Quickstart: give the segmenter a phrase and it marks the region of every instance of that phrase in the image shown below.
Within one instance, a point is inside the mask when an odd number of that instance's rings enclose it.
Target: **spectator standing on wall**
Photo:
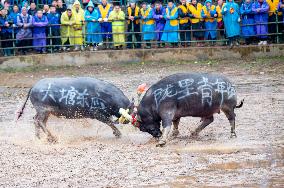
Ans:
[[[23,9],[21,8],[25,7],[27,10],[27,12],[30,8],[28,0],[23,0],[21,3],[21,4],[19,8]]]
[[[62,13],[66,11],[66,6],[67,5],[63,4],[63,0],[58,0],[57,3],[56,11],[60,14],[61,17]]]
[[[188,10],[189,3],[186,2],[186,0],[180,0],[180,4],[178,8],[179,16],[180,20],[179,21],[179,28],[180,30],[184,30],[186,31],[181,31],[180,34],[181,45],[184,46],[190,46],[191,34],[189,30],[191,29],[191,27],[189,19],[189,8]]]
[[[7,15],[8,13],[9,12],[5,9],[2,9],[1,11],[0,22],[0,26],[1,40],[8,40],[6,41],[2,41],[2,48],[4,48],[3,53],[4,51],[4,56],[8,56],[12,55],[13,51],[11,48],[13,47],[13,41],[11,40],[12,38],[12,32],[13,18]]]
[[[111,34],[112,30],[112,26],[110,22],[108,22],[108,18],[111,11],[112,11],[113,7],[111,4],[107,3],[107,0],[103,0],[100,2],[102,3],[98,5],[98,7],[101,17],[100,21],[101,23],[101,30],[104,43],[104,48],[110,48],[111,46],[111,44],[107,44],[104,42],[111,42],[112,35]]]
[[[208,40],[216,40],[217,38],[217,30],[216,32],[217,27],[217,23],[216,18],[218,17],[215,5],[212,5],[212,1],[210,0],[206,0],[204,6],[203,6],[201,15],[205,22],[205,30],[206,28],[205,34],[205,38]],[[210,43],[213,45],[216,43],[214,42]]]
[[[43,7],[43,15],[47,16],[50,12],[50,10],[48,9],[50,9],[49,6],[50,5],[45,4]]]
[[[282,24],[282,28],[284,28],[284,0],[280,0],[278,7],[278,11],[283,14],[282,15],[282,17],[283,15],[282,20],[278,20],[283,23],[279,23]],[[284,30],[282,30],[282,34],[284,31]]]
[[[92,51],[97,50],[98,44],[102,42],[102,37],[100,33],[101,31],[100,25],[98,21],[98,20],[100,17],[98,10],[95,7],[92,1],[90,1],[86,7],[85,13],[86,29],[86,42],[89,46],[90,44],[90,50]]]
[[[169,0],[168,3],[164,16],[166,23],[164,29],[164,31],[162,35],[162,39],[161,40],[171,44],[171,47],[178,47],[179,38],[178,27],[179,29],[178,13],[178,9],[175,5],[172,0]]]
[[[224,4],[224,1],[222,0],[218,0],[217,3],[216,10],[218,15],[217,22],[217,27],[219,30],[220,39],[224,39],[225,36],[224,27],[223,17],[221,11]],[[226,45],[226,41],[225,43],[222,44]]]
[[[8,12],[7,11],[8,15],[11,10],[12,12],[11,3],[7,0],[5,1],[4,2],[4,10],[5,8]]]
[[[238,4],[233,1],[235,0],[227,0],[222,9],[222,12],[224,23],[226,35],[229,40],[229,44],[231,48],[233,47],[234,43],[238,46],[239,44],[238,39],[240,35],[240,21],[241,21],[240,17],[239,8]]]
[[[60,25],[59,27],[60,21],[60,15],[57,11],[56,13],[56,8],[53,6],[50,7],[50,12],[47,16],[49,24],[54,26],[51,26],[51,38],[52,36],[51,42],[52,40],[52,45],[55,45],[54,50],[55,52],[59,50],[60,48],[61,43],[60,32]]]
[[[29,11],[28,9],[28,14],[32,16],[36,16],[35,15],[37,12],[36,6],[35,2],[31,2],[30,7]]]
[[[81,47],[81,50],[84,50],[83,43],[83,34],[84,16],[84,11],[81,7],[80,1],[76,0],[73,5],[72,10],[73,13],[75,17],[76,23],[74,26],[74,37],[75,51],[79,50]]]
[[[61,35],[62,45],[66,45],[63,48],[64,51],[67,50],[69,51],[70,50],[69,46],[72,45],[74,45],[74,25],[76,24],[76,20],[75,16],[72,11],[72,8],[70,7],[68,7],[66,11],[61,15]]]
[[[146,2],[143,2],[140,10],[140,14],[142,22],[142,27],[143,39],[146,43],[146,48],[150,49],[151,48],[151,44],[150,41],[153,40],[154,40],[155,36],[155,23],[153,17],[153,11],[151,7],[149,6],[148,8]]]
[[[15,38],[17,31],[18,33],[18,28],[16,27],[17,23],[17,16],[20,14],[18,5],[15,4],[13,7],[13,9],[9,14],[9,15],[13,20],[14,34],[14,38]]]
[[[252,3],[251,1],[253,0],[244,0],[244,1],[241,6],[240,11],[242,23],[241,31],[242,29],[242,35],[245,39],[246,44],[248,45],[252,43],[252,40],[255,35],[254,25],[254,14],[252,10],[253,1]]]
[[[162,36],[166,21],[164,17],[165,13],[165,9],[159,1],[157,1],[153,10],[153,17],[155,21],[155,27],[156,39],[158,43],[158,47],[165,47],[165,43],[161,41]]]
[[[201,30],[204,29],[204,23],[202,17],[201,19],[202,4],[198,2],[196,1],[198,0],[192,0],[191,5],[190,3],[188,7],[189,11],[189,15],[191,19],[190,19],[192,27],[192,28],[193,38],[194,36],[197,41],[200,41],[204,39],[204,31]],[[197,42],[197,46],[203,46],[203,44],[199,42]]]
[[[57,7],[58,3],[57,5],[57,0],[53,0],[51,4],[51,6]]]
[[[66,7],[72,7],[75,1],[76,0],[64,0],[65,2]]]
[[[127,22],[128,26],[127,28],[127,32],[135,32],[135,34],[128,34],[127,39],[127,48],[132,48],[132,45],[134,45],[135,48],[141,48],[141,40],[140,27],[139,13],[140,9],[136,3],[134,2],[136,1],[132,1],[131,0],[130,5],[127,9],[127,14],[126,19],[128,20]],[[133,38],[137,39],[135,44],[133,44],[133,41],[134,43]]]
[[[256,26],[256,34],[260,41],[258,44],[259,45],[267,45],[267,41],[268,35],[267,37],[268,31],[268,25],[267,27],[268,20],[268,16],[269,6],[266,2],[266,0],[259,0],[255,1],[252,7],[252,11],[254,12],[254,20],[257,25]]]
[[[110,21],[112,21],[113,42],[115,49],[122,49],[125,44],[125,33],[124,35],[125,30],[124,19],[125,21],[125,16],[124,12],[123,12],[118,4],[117,4],[114,6],[114,10],[110,13],[109,18]]]
[[[277,13],[278,5],[280,0],[266,0],[266,1],[269,6],[269,14],[268,21],[269,23],[268,28],[268,32],[274,35],[270,35],[270,38],[272,43],[276,43],[276,39],[277,35],[275,35],[277,32],[277,28],[278,24],[272,22],[276,22]]]
[[[17,25],[19,28],[19,30],[17,34],[16,35],[17,42],[19,47],[31,46],[32,30],[31,31],[32,21],[32,16],[27,13],[27,9],[26,7],[22,7],[21,14],[18,15],[17,20]],[[23,54],[27,54],[26,53],[28,49],[26,48],[21,48],[20,51],[22,51]]]
[[[43,11],[42,10],[38,10],[36,14],[33,18],[33,19],[32,23],[34,28],[33,29],[33,46],[34,46],[37,53],[46,53],[46,26],[48,25],[48,21],[46,16],[43,15]]]

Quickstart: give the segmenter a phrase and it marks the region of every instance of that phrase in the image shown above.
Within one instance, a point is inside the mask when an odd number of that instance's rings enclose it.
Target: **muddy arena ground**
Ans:
[[[250,61],[228,62],[229,61],[199,62],[149,63],[99,66],[69,67],[48,67],[26,68],[20,71],[11,69],[1,70],[0,76],[0,187],[280,187],[284,188],[284,58],[279,58]],[[236,128],[237,138],[231,139],[229,123],[224,114],[215,115],[215,121],[201,132],[197,139],[192,139],[189,135],[197,127],[200,118],[182,118],[180,126],[180,134],[177,138],[173,139],[163,148],[156,148],[156,142],[150,135],[141,132],[130,125],[118,125],[123,135],[119,140],[114,137],[109,127],[95,120],[68,120],[51,117],[48,122],[48,126],[52,133],[58,137],[58,144],[49,144],[44,137],[40,140],[35,138],[33,119],[35,112],[29,101],[23,117],[15,124],[14,119],[15,112],[25,99],[28,89],[38,80],[45,77],[78,76],[94,76],[108,81],[118,86],[129,98],[136,97],[136,87],[145,81],[149,86],[165,76],[178,72],[208,72],[221,73],[229,77],[236,86],[239,101],[245,97],[245,102],[243,108],[237,110]]]

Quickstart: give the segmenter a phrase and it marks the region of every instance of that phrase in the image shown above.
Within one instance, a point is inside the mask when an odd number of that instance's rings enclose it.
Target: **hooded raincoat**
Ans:
[[[198,30],[200,31],[192,31],[194,37],[199,39],[204,37],[204,33],[205,32],[199,30],[203,29],[203,20],[201,16],[202,6],[202,4],[200,3],[195,4],[197,5],[189,4],[188,6],[189,14],[192,27],[193,30]]]
[[[201,15],[203,19],[204,17],[205,25],[205,30],[206,28],[205,34],[205,38],[208,39],[216,39],[217,37],[217,22],[215,17],[213,16],[217,13],[215,5],[212,5],[212,1],[210,0],[206,0],[201,12]],[[210,3],[210,7],[207,7],[206,3]]]
[[[175,43],[179,41],[179,32],[178,34],[179,26],[179,22],[177,18],[178,18],[178,9],[174,4],[172,8],[167,7],[165,12],[164,17],[166,20],[166,24],[164,28],[164,31],[162,35],[162,39],[160,40],[171,43]]]
[[[105,6],[102,4],[98,5],[98,9],[101,17],[103,20],[103,22],[101,24],[101,32],[106,34],[103,34],[102,36],[105,41],[107,38],[111,38],[112,26],[110,22],[107,22],[110,12],[113,10],[113,6],[111,4],[107,3]]]
[[[68,10],[66,10],[61,16],[61,40],[63,45],[69,40],[70,45],[74,45],[74,37],[75,35],[74,26],[76,22],[75,16],[73,12],[70,18],[67,13]]]
[[[33,17],[32,24],[34,26],[33,31],[33,45],[37,51],[45,50],[46,42],[46,27],[48,24],[48,20],[46,16],[44,15],[43,14],[41,18],[39,18],[36,13],[36,15]]]
[[[164,29],[166,21],[164,18],[165,10],[161,4],[159,10],[155,7],[153,11],[153,17],[155,20],[155,24],[156,28],[155,26],[156,36],[156,40],[160,41],[162,36],[162,32]]]
[[[234,2],[234,0],[231,1],[233,2],[230,2],[227,0],[223,7],[221,12],[223,16],[224,23],[226,36],[230,38],[231,37],[235,37],[240,35],[240,26],[239,21],[240,17],[239,8],[238,4]]]
[[[124,19],[125,21],[125,16],[124,12],[120,9],[118,12],[114,10],[110,13],[109,18],[110,21],[112,21],[112,26],[113,38],[114,46],[118,46],[126,44],[125,43],[125,36],[124,34],[125,30]],[[115,34],[118,33],[120,34]]]
[[[143,39],[146,40],[154,40],[155,36],[155,21],[153,19],[153,10],[149,7],[148,6],[146,10],[145,10],[142,8],[140,9],[142,24]]]
[[[280,6],[284,6],[284,1],[283,0],[279,2],[278,8],[278,12],[282,13],[283,19],[281,20],[278,21],[282,21],[283,26],[284,24],[284,7],[282,7]]]
[[[244,1],[241,6],[240,8],[240,12],[242,20],[242,26],[241,28],[242,32],[242,36],[245,38],[251,37],[255,35],[254,25],[247,25],[250,24],[254,24],[254,14],[252,10],[252,8],[253,2],[247,3]]]
[[[16,35],[16,39],[18,40],[22,40],[26,38],[32,38],[32,32],[31,28],[32,24],[32,16],[27,14],[26,15],[25,17],[23,14],[19,14],[17,17],[17,26],[20,28],[17,34]],[[23,27],[24,25],[25,23],[27,27]]]
[[[100,34],[101,30],[100,24],[98,21],[98,20],[100,17],[98,10],[94,7],[94,5],[92,1],[90,1],[86,7],[85,13],[86,29],[86,42],[91,44],[100,43],[102,42],[102,35]],[[88,9],[88,7],[93,7],[93,11],[91,13]]]
[[[76,24],[74,26],[74,36],[75,36],[74,40],[74,44],[77,45],[82,45],[83,43],[83,33],[84,15],[84,11],[81,7],[80,1],[76,0],[73,5],[72,7],[72,11],[75,17],[75,22]],[[75,8],[77,4],[78,6],[79,4],[79,8],[78,10]]]
[[[267,38],[268,31],[268,27],[267,24],[262,24],[268,22],[268,16],[269,6],[266,2],[266,0],[262,0],[264,1],[261,3],[257,1],[252,5],[252,10],[254,14],[254,20],[257,25],[256,26],[256,33],[258,36],[258,38]]]

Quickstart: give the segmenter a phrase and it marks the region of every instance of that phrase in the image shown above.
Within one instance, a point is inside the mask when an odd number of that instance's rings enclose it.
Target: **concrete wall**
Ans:
[[[63,66],[70,65],[79,66],[89,64],[98,64],[125,63],[158,62],[166,62],[193,61],[200,60],[204,61],[209,60],[224,60],[228,59],[232,60],[232,58],[236,60],[241,59],[252,60],[258,57],[266,57],[284,56],[284,44],[278,44],[280,45],[258,46],[248,46],[234,47],[232,50],[227,47],[208,47],[194,48],[196,47],[188,48],[176,48],[158,49],[120,50],[104,51],[88,52],[90,51],[82,52],[76,52],[62,53],[48,54],[40,55],[42,54],[24,56],[6,57],[0,57],[0,69],[11,67],[18,68],[37,65],[58,66]]]

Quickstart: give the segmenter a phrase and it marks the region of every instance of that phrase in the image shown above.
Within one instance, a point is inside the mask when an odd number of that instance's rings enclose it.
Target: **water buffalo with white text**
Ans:
[[[222,111],[224,112],[230,123],[231,127],[231,135],[232,137],[236,136],[235,129],[235,116],[234,109],[242,107],[243,101],[237,107],[237,100],[235,88],[229,80],[225,77],[220,75],[212,74],[188,73],[183,73],[179,74],[175,74],[167,77],[159,81],[148,89],[141,101],[140,105],[138,107],[137,118],[139,125],[141,131],[150,133],[153,137],[161,137],[158,146],[164,146],[166,143],[173,122],[173,130],[172,135],[175,136],[179,134],[178,127],[181,117],[191,116],[194,117],[201,117],[201,123],[191,136],[195,136],[208,125],[213,122],[213,114]],[[160,123],[162,120],[163,134],[160,129]]]
[[[48,135],[48,140],[52,142],[57,140],[51,134],[47,128],[46,123],[50,114],[57,116],[61,116],[74,119],[81,118],[87,118],[96,119],[109,125],[113,130],[114,135],[118,137],[121,135],[120,131],[116,128],[111,120],[112,116],[120,117],[119,110],[121,108],[129,108],[130,102],[128,98],[124,95],[122,91],[113,85],[104,81],[93,78],[85,77],[81,77],[77,78],[48,78],[38,81],[30,90],[27,98],[24,104],[18,113],[17,120],[22,114],[29,96],[36,111],[34,119],[36,130],[36,136],[39,136],[40,129]]]

